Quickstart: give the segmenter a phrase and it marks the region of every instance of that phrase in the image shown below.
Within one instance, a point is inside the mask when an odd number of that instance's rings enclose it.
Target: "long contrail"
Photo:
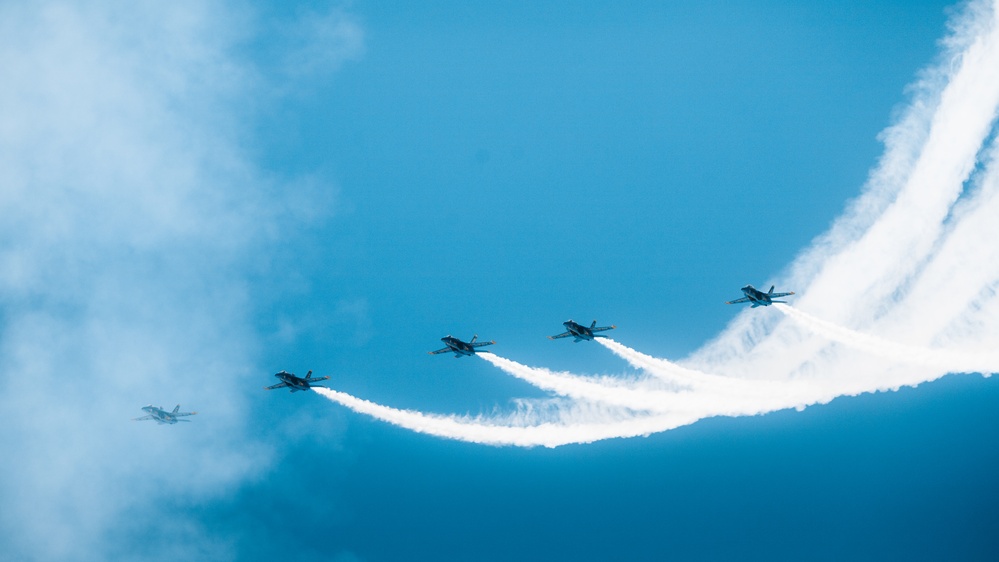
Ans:
[[[539,388],[562,396],[621,408],[658,413],[691,413],[700,418],[718,415],[733,416],[760,413],[761,405],[780,408],[798,406],[801,401],[801,391],[806,385],[801,382],[751,381],[716,376],[710,385],[686,387],[662,383],[656,380],[608,377],[585,377],[566,372],[558,373],[542,368],[530,367],[490,353],[478,353],[477,355],[506,372]],[[799,398],[791,398],[796,392]]]
[[[999,356],[977,353],[973,354],[909,345],[891,341],[874,335],[853,330],[822,320],[791,306],[783,304],[773,304],[778,310],[820,335],[841,343],[890,360],[897,363],[931,365],[935,368],[954,373],[969,372],[994,373],[999,369]]]
[[[510,420],[463,416],[429,414],[416,411],[395,409],[358,398],[335,390],[319,387],[313,387],[317,393],[352,410],[413,431],[440,437],[490,445],[536,446],[554,447],[574,443],[588,443],[608,438],[644,436],[690,424],[700,418],[689,414],[670,414],[642,415],[620,414],[586,415],[587,421],[562,420],[532,424]]]
[[[662,388],[653,388],[636,380],[616,380],[609,377],[596,378],[592,377],[584,377],[564,372],[553,372],[547,369],[527,366],[491,353],[483,352],[476,355],[511,375],[544,390],[575,399],[593,401],[615,406],[639,410],[664,411],[684,410],[688,405],[684,402],[692,395],[688,388],[675,387],[672,392]]]
[[[873,172],[864,193],[834,225],[830,232],[817,239],[813,246],[791,265],[789,283],[804,290],[795,305],[836,324],[864,328],[886,313],[896,310],[896,300],[932,261],[948,223],[960,216],[953,215],[955,201],[965,192],[965,182],[971,176],[984,141],[988,136],[996,116],[997,72],[996,9],[991,2],[971,2],[951,24],[954,33],[944,41],[945,51],[937,66],[921,73],[914,99],[898,124],[884,131],[887,150],[878,168]],[[804,341],[788,335],[767,316],[744,311],[719,338],[695,354],[694,363],[718,368],[723,363],[735,370],[756,347],[775,339],[797,348],[792,355],[807,359],[821,352],[826,343],[819,340]],[[984,249],[982,253],[968,258],[948,275],[996,258],[994,249]],[[790,366],[778,359],[778,369]]]
[[[793,307],[775,305],[785,316],[768,315],[759,310],[744,310],[717,339],[683,362],[695,369],[642,353],[612,340],[596,340],[629,363],[658,379],[587,377],[527,366],[489,354],[482,357],[512,375],[559,396],[532,409],[531,403],[508,415],[471,417],[438,415],[390,408],[324,388],[317,392],[356,411],[422,433],[492,445],[554,446],[661,432],[708,417],[751,415],[827,402],[837,397],[915,385],[955,372],[992,372],[999,364],[992,348],[999,335],[999,176],[995,123],[999,101],[999,17],[994,2],[971,2],[953,21],[939,65],[924,72],[914,99],[900,122],[886,130],[886,152],[860,197],[834,225],[791,265],[789,283],[800,293]]]
[[[650,356],[633,349],[609,338],[599,338],[594,340],[610,350],[636,368],[640,369],[669,382],[700,387],[706,387],[730,386],[734,382],[728,377],[718,376],[687,368],[667,360]]]
[[[976,33],[956,61],[957,66],[940,94],[938,108],[929,123],[929,132],[904,186],[877,221],[844,250],[827,258],[819,274],[808,287],[809,304],[819,305],[815,299],[824,299],[823,310],[817,309],[823,316],[839,322],[847,318],[825,315],[840,311],[848,312],[864,323],[893,303],[894,295],[932,254],[953,205],[964,191],[966,181],[974,169],[983,143],[991,131],[999,98],[999,45],[995,10],[991,11],[972,28]],[[839,298],[844,288],[857,297],[845,311]]]
[[[312,387],[317,393],[356,412],[417,432],[445,438],[490,445],[536,446],[554,447],[574,443],[587,443],[612,438],[645,436],[687,425],[706,417],[737,415],[751,415],[782,408],[795,407],[795,404],[758,406],[729,413],[711,411],[699,412],[650,412],[636,413],[631,410],[574,405],[559,412],[556,417],[532,416],[482,417],[430,414],[417,411],[397,409],[364,400],[336,390],[320,387]]]

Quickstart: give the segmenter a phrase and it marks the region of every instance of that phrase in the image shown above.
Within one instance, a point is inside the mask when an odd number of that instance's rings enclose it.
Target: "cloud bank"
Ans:
[[[271,449],[247,432],[248,397],[232,386],[257,372],[258,338],[249,327],[252,308],[246,278],[266,268],[267,254],[280,240],[270,226],[276,213],[293,212],[294,194],[251,164],[244,144],[246,118],[271,90],[264,69],[248,64],[240,54],[259,26],[253,15],[221,5],[186,2],[157,4],[32,2],[0,5],[0,208],[6,210],[0,228],[0,360],[2,364],[0,488],[0,559],[129,559],[167,556],[198,559],[232,557],[225,539],[200,540],[206,531],[190,521],[170,522],[162,506],[192,505],[222,495],[270,466]],[[358,41],[357,29],[332,17],[312,26],[310,52],[333,46],[323,65],[330,70]],[[196,423],[164,428],[127,421],[147,403],[202,411]],[[142,540],[122,537],[130,529]]]

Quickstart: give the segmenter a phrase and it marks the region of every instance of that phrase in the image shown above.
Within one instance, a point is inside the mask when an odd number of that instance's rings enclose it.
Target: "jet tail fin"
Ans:
[[[472,339],[471,339],[469,343],[475,343],[477,339],[477,335],[478,334],[474,335]]]
[[[772,285],[768,293],[768,295],[772,295],[773,294],[775,289],[775,285]]]
[[[309,370],[305,378],[308,380],[309,379],[311,379],[312,371],[313,370]]]
[[[591,329],[595,327],[596,327],[597,320],[593,320],[590,327]]]
[[[179,411],[180,405],[179,404],[173,409],[172,413],[174,414],[177,414]]]

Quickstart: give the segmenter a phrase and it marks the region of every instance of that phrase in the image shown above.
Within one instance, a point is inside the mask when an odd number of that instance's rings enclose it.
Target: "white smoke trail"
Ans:
[[[476,355],[504,371],[541,389],[571,398],[638,410],[673,411],[685,409],[684,400],[690,396],[690,391],[674,386],[672,392],[663,387],[653,388],[649,381],[616,379],[609,377],[584,377],[564,372],[553,372],[547,369],[530,367],[491,353],[478,353]]]
[[[818,388],[810,383],[743,380],[705,375],[709,380],[692,387],[682,387],[652,379],[617,378],[613,377],[585,377],[569,373],[554,373],[546,369],[531,367],[488,353],[479,353],[481,357],[506,372],[537,387],[563,396],[631,410],[654,412],[681,412],[694,413],[700,418],[718,415],[742,415],[762,413],[761,407],[777,409],[788,407],[800,407]],[[669,364],[668,361],[643,356],[651,360]],[[640,354],[615,342],[616,346]]]
[[[698,386],[726,384],[732,383],[728,378],[701,372],[696,370],[686,368],[664,359],[657,358],[641,353],[610,338],[594,339],[634,367],[652,374],[666,381]]]
[[[782,304],[773,304],[777,309],[789,317],[799,322],[816,333],[830,339],[898,363],[913,363],[927,365],[946,372],[971,372],[994,373],[999,365],[999,357],[982,354],[971,354],[913,346],[890,341],[877,336],[848,329],[817,318],[794,307]]]
[[[844,251],[829,258],[823,269],[808,288],[810,301],[814,301],[816,294],[838,294],[847,286],[851,294],[862,296],[848,310],[862,321],[870,321],[886,306],[893,304],[893,295],[928,257],[940,235],[949,212],[963,190],[965,182],[975,167],[976,159],[991,128],[999,101],[999,41],[994,13],[988,16],[987,26],[961,55],[958,68],[941,94],[939,106],[930,124],[930,132],[907,183],[896,199],[864,235]],[[827,309],[843,309],[841,298],[825,303]]]
[[[551,410],[530,410],[503,417],[443,416],[393,409],[330,390],[318,390],[324,396],[357,411],[415,431],[478,443],[553,446],[660,432],[707,417],[750,415],[826,402],[836,397],[920,384],[953,372],[992,372],[999,364],[990,347],[999,334],[999,228],[999,176],[996,146],[982,147],[994,129],[999,97],[999,15],[993,2],[972,2],[954,22],[940,65],[925,74],[920,92],[899,124],[888,130],[887,151],[863,195],[837,224],[793,264],[790,285],[799,289],[795,308],[776,305],[792,322],[782,322],[758,310],[744,311],[720,337],[687,361],[696,370],[635,351],[612,340],[596,340],[629,363],[661,380],[661,389],[647,379],[583,377],[534,368],[494,356],[482,356],[497,367],[543,389],[572,399],[552,402]],[[977,180],[979,191],[969,193],[966,185]]]
[[[721,400],[709,394],[695,394],[700,400],[698,408],[688,408],[683,411],[636,412],[632,409],[610,408],[576,402],[558,408],[553,416],[541,411],[528,411],[501,417],[442,415],[393,408],[368,401],[331,389],[315,387],[317,393],[352,410],[412,431],[445,438],[490,445],[538,446],[553,447],[575,443],[587,443],[610,438],[645,436],[683,426],[708,417],[755,415],[788,408],[802,408],[808,405],[827,402],[836,396],[878,389],[861,389],[844,392],[812,384],[788,384],[783,393],[766,396],[747,396],[737,402]]]
[[[961,194],[994,118],[999,90],[995,7],[989,2],[969,3],[964,14],[951,23],[954,33],[945,43],[948,47],[937,67],[926,72],[918,85],[921,89],[900,124],[888,130],[887,151],[878,169],[873,173],[866,192],[833,229],[792,265],[788,286],[805,288],[795,305],[837,324],[865,328],[893,307],[898,294],[930,260],[953,204]],[[787,373],[819,353],[826,343],[821,340],[797,337],[778,326],[767,316],[746,310],[716,341],[695,354],[694,363],[726,372],[762,370]],[[795,349],[775,354],[774,344]],[[842,299],[844,290],[850,292],[850,301]]]
[[[445,438],[490,445],[538,446],[553,447],[575,443],[587,443],[612,438],[645,436],[687,425],[706,417],[752,415],[794,406],[774,403],[751,407],[751,401],[746,401],[744,408],[729,412],[700,411],[637,413],[630,409],[587,407],[575,403],[570,407],[561,408],[554,417],[528,412],[524,414],[493,418],[450,415],[440,415],[393,408],[368,401],[332,389],[315,387],[317,393],[356,412],[417,432]]]
[[[489,419],[478,417],[428,414],[416,411],[395,409],[368,401],[331,389],[315,387],[317,393],[354,411],[420,433],[475,443],[493,445],[538,446],[553,447],[574,443],[588,443],[608,438],[645,436],[689,424],[701,418],[691,414],[673,414],[665,413],[636,416],[629,412],[617,412],[613,410],[587,411],[581,416],[585,421],[562,419],[532,423],[531,419]]]
[[[907,289],[899,304],[879,321],[880,332],[886,334],[906,334],[909,339],[926,345],[954,347],[971,351],[985,347],[999,338],[999,326],[978,322],[966,329],[959,329],[967,321],[965,315],[984,306],[986,301],[994,296],[999,279],[999,212],[999,168],[995,165],[999,154],[999,146],[994,141],[984,166],[972,188],[973,192],[955,207],[951,227],[942,238],[933,259]]]

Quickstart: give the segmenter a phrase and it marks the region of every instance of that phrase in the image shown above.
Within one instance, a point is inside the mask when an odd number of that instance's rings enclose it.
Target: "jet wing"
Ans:
[[[156,419],[155,416],[151,415],[147,415],[142,417],[137,418],[133,418],[132,421],[140,421]]]
[[[430,354],[439,354],[453,351],[451,348],[447,347],[445,348],[434,351],[428,352]]]
[[[548,336],[548,339],[559,339],[563,338],[570,337],[574,334],[568,331],[565,332],[557,335],[552,336]]]
[[[265,387],[263,388],[266,390],[270,390],[287,387],[289,386],[287,382],[282,382],[271,386]]]
[[[751,298],[750,300],[747,296],[742,298],[731,301],[727,301],[726,304],[736,304],[750,302]]]
[[[598,332],[610,330],[616,328],[616,326],[612,325],[613,326],[599,327],[595,327],[591,328],[592,333],[593,332]]]
[[[495,341],[490,341],[486,342],[482,342],[472,343],[468,344],[470,345],[474,348],[485,346],[492,345],[496,343]]]
[[[796,294],[792,291],[793,292],[779,293],[774,293],[770,295],[768,295],[772,298],[777,298],[784,297]]]
[[[180,412],[173,414],[173,415],[177,417],[182,416],[188,416],[197,415],[197,412],[191,412],[187,413]],[[181,421],[188,421],[186,420],[178,420]]]

